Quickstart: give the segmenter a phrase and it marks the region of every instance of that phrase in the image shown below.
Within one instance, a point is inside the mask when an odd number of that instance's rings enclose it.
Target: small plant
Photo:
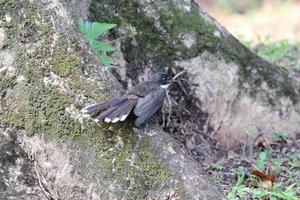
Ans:
[[[219,171],[223,170],[225,168],[222,166],[223,165],[218,162],[214,162],[216,163],[212,163],[210,167],[211,169]]]
[[[105,43],[98,40],[99,37],[108,31],[114,28],[117,24],[104,23],[92,22],[83,21],[80,17],[79,21],[79,25],[80,31],[83,35],[85,39],[93,50],[94,50],[96,54],[99,58],[102,64],[104,64],[107,68],[111,68],[113,64],[113,62],[110,57],[107,56],[108,53],[116,51],[117,49],[111,46],[110,44],[122,39],[130,37],[132,37],[137,34],[136,29],[128,23],[126,23],[126,27],[128,31],[128,34],[115,40]]]
[[[260,169],[264,169],[267,157],[267,156],[266,152],[262,151],[259,153],[259,157],[256,163],[256,167]]]
[[[245,170],[240,168],[236,174],[237,176],[237,182],[230,192],[227,195],[227,199],[232,200],[237,200],[241,198],[247,193],[249,189],[243,185],[245,178]]]
[[[247,198],[251,197],[251,199],[265,199],[276,200],[280,199],[285,200],[295,200],[299,199],[297,197],[295,184],[288,186],[284,189],[278,184],[274,184],[271,188],[265,188],[262,182],[254,176],[250,176],[246,181],[245,176],[245,172],[241,170],[239,170],[237,174],[237,183],[227,195],[227,199],[232,200],[249,199]],[[252,188],[250,184],[248,187],[247,181],[249,184],[249,182],[253,184],[258,186]]]
[[[300,159],[299,155],[293,154],[295,155],[290,155],[289,157],[288,164],[292,169],[295,168],[300,168]]]
[[[243,128],[244,133],[249,137],[253,135],[256,131],[256,127],[254,126],[251,126]]]
[[[257,199],[266,199],[266,196],[268,199],[275,200],[279,199],[286,200],[296,200],[298,199],[296,194],[295,191],[294,184],[291,185],[285,188],[285,190],[282,190],[279,184],[274,184],[272,188],[268,189],[261,187],[257,189],[253,189],[252,192],[252,198]]]
[[[283,176],[280,175],[284,173],[284,177],[288,177],[291,179],[300,176],[297,169],[300,167],[299,156],[298,154],[292,154],[288,156],[288,159],[272,159],[274,152],[270,149],[265,149],[259,153],[256,163],[250,173],[252,174],[246,175],[246,171],[242,168],[238,170],[236,174],[237,178],[237,183],[234,185],[229,193],[227,193],[227,199],[231,200],[248,199],[261,199],[280,200],[278,199],[287,200],[296,200],[299,193],[299,183],[294,183],[284,184],[277,182],[276,184],[276,179],[281,177]],[[278,132],[277,134],[274,134],[275,139],[283,139],[283,134]],[[275,170],[277,178],[273,175]]]
[[[265,58],[265,59],[270,61],[273,62],[279,57],[285,56],[287,54],[290,47],[291,46],[288,40],[283,40],[276,42],[272,43],[270,42],[266,42],[263,47],[262,47],[258,53],[261,57]]]
[[[270,62],[274,63],[285,68],[295,68],[299,70],[300,68],[300,60],[299,53],[300,51],[299,44],[293,44],[291,43],[287,40],[282,40],[274,42],[271,42],[267,40],[269,39],[262,40],[264,39],[260,39],[260,44],[255,48],[255,52],[261,57],[265,59]]]
[[[272,159],[271,162],[271,169],[276,175],[276,173],[279,174],[283,169],[283,167],[284,159]]]
[[[249,11],[254,9],[257,8],[260,3],[260,1],[258,0],[246,0],[242,1],[234,0],[214,0],[214,4],[219,5],[217,6],[222,7],[225,11],[229,12],[238,13],[242,13],[249,12]]]
[[[273,135],[273,139],[276,141],[281,141],[286,142],[287,140],[283,132],[275,132]]]

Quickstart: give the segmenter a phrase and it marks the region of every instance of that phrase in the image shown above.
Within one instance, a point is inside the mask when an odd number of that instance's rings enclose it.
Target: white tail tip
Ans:
[[[123,115],[120,119],[120,121],[124,121],[127,117],[129,115]]]
[[[87,118],[91,116],[88,114],[84,114],[83,115],[82,114],[83,118]]]
[[[116,118],[112,120],[112,123],[115,123],[119,121],[119,118]]]
[[[85,114],[90,110],[88,110],[84,108],[80,111],[84,114]]]
[[[105,118],[104,121],[108,123],[111,122],[111,119],[107,118]]]

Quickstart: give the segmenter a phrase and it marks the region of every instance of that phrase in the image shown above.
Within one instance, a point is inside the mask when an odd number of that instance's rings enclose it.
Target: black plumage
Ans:
[[[136,117],[135,125],[140,125],[144,123],[163,105],[164,99],[166,95],[165,90],[173,80],[168,74],[162,73],[156,73],[151,76],[149,81],[142,82],[134,87],[124,95],[122,97],[113,99],[105,102],[85,107],[82,111],[83,114],[88,115],[96,114],[95,119],[97,121],[113,122],[124,121],[132,110]]]

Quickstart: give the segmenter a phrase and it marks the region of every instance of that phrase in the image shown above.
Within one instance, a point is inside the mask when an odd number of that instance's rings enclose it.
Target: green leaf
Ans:
[[[87,35],[88,35],[88,37],[92,39],[96,39],[96,38],[104,33],[109,30],[115,27],[117,25],[115,24],[101,23],[97,23],[93,22],[90,27],[90,30]]]
[[[137,35],[137,31],[135,27],[133,27],[129,22],[127,25],[128,33],[128,37],[133,37],[133,36]]]
[[[249,136],[256,132],[256,127],[247,127],[243,128],[244,133]]]
[[[87,39],[94,40],[99,36],[106,32],[107,31],[115,27],[117,25],[115,24],[104,23],[92,22],[84,22],[83,19],[80,18],[79,20],[79,24],[80,30]]]
[[[117,49],[109,45],[99,41],[94,40],[90,42],[91,47],[97,51],[97,52],[101,51],[99,52],[112,52],[117,50]]]
[[[263,150],[261,153],[260,151],[259,157],[257,161],[256,165],[259,169],[263,169],[265,167],[265,163],[267,156],[265,152]]]
[[[82,18],[79,18],[79,28],[81,33],[84,33],[85,31],[85,27],[84,29],[85,23]]]
[[[102,64],[104,64],[107,68],[111,68],[113,63],[113,62],[108,56],[104,55],[99,55],[99,58]]]
[[[287,140],[283,132],[275,132],[273,135],[273,139],[280,141],[287,142]]]

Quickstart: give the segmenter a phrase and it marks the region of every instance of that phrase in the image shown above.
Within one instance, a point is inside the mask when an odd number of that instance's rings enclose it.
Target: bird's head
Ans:
[[[160,72],[156,72],[158,73],[154,73],[150,78],[150,80],[155,82],[159,84],[161,88],[165,89],[169,88],[168,87],[173,81],[172,77],[166,73]]]

